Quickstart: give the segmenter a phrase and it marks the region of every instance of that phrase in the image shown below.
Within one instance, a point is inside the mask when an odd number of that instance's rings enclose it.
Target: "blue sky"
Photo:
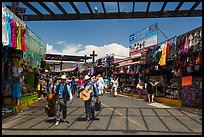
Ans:
[[[51,21],[26,21],[26,24],[43,40],[48,44],[48,53],[55,53],[82,55],[86,54],[88,55],[92,53],[92,50],[95,50],[98,55],[97,58],[105,56],[105,54],[109,54],[114,53],[118,55],[124,56],[128,56],[129,50],[128,51],[129,43],[129,36],[134,33],[142,29],[155,23],[157,23],[160,30],[169,38],[178,35],[182,34],[198,27],[202,26],[202,17],[192,17],[190,18],[157,18],[135,19],[122,19],[100,20],[93,20]],[[105,2],[105,5],[107,12],[117,12],[117,2]],[[132,11],[132,2],[120,2],[121,12]],[[137,2],[135,6],[135,11],[145,11],[146,9],[147,2]],[[76,5],[80,12],[84,13],[88,13],[89,11],[85,3],[77,2]],[[160,10],[164,2],[153,2],[150,7],[150,11]],[[174,10],[179,2],[169,2],[164,10]],[[61,12],[53,3],[49,2],[45,2],[56,14],[60,14]],[[75,13],[69,3],[59,2],[66,9],[68,13]],[[98,12],[103,12],[102,7],[99,2],[90,2],[93,11],[95,6],[98,8]],[[190,9],[194,2],[188,2],[184,3],[180,10]],[[35,6],[44,14],[48,14],[38,3],[34,2],[30,3]],[[159,31],[158,36],[158,42],[166,41],[166,39]],[[28,8],[23,4],[20,2],[20,6],[27,8],[26,11],[29,15],[35,13]],[[202,3],[200,3],[196,9],[202,9]],[[10,2],[4,2],[5,5],[10,5]]]

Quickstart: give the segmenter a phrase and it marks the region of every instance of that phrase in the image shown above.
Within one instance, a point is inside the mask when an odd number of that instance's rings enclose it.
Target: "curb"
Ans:
[[[171,106],[176,107],[178,109],[179,109],[193,113],[195,113],[202,116],[202,109],[196,108],[187,107],[183,107],[181,104],[181,101],[177,100],[163,99],[163,97],[160,101],[159,97],[155,97],[155,102],[164,103]],[[130,92],[132,93],[123,93],[119,92],[117,93],[122,95],[135,97],[141,99],[146,99],[144,95],[140,95]],[[174,102],[177,101],[176,103],[172,103],[170,102]],[[166,100],[168,101],[165,101]],[[171,103],[168,103],[169,102]]]

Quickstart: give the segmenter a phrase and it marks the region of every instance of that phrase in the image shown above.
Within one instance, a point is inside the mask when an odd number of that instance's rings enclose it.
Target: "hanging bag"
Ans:
[[[96,101],[95,104],[95,111],[100,111],[101,109],[101,101]]]

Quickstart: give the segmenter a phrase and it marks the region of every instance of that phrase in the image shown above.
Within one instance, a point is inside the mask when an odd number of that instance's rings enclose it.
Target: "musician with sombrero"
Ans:
[[[56,97],[56,116],[55,114],[56,121],[55,126],[59,125],[60,121],[60,120],[61,111],[63,111],[63,120],[61,121],[65,121],[67,114],[67,102],[69,99],[69,103],[72,104],[73,102],[73,96],[71,91],[69,85],[68,86],[66,82],[65,84],[66,79],[67,79],[65,75],[62,75],[60,79],[60,81],[57,85],[55,89]]]
[[[98,100],[98,90],[94,83],[97,81],[92,79],[90,79],[92,78],[87,75],[86,74],[84,78],[84,82],[81,86],[79,90],[80,97],[83,101],[84,99],[85,110],[86,116],[86,120],[89,121],[94,119],[95,115],[95,97],[97,102]]]

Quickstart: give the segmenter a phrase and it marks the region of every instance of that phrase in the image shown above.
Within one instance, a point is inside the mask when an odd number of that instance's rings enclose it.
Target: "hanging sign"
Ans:
[[[141,55],[141,52],[145,49],[149,48],[149,47],[157,44],[158,40],[157,41],[158,37],[158,24],[156,24],[158,23],[154,24],[143,29],[129,36],[129,47],[130,51],[129,49],[130,55],[131,57],[138,56],[138,54]]]
[[[188,86],[192,85],[192,76],[184,76],[186,77],[182,77],[182,86]]]

